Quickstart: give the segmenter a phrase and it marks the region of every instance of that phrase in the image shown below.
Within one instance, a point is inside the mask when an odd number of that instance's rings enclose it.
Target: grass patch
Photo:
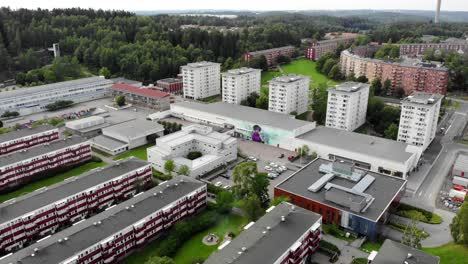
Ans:
[[[356,258],[352,260],[351,264],[366,264],[368,263],[368,259],[366,258]]]
[[[13,192],[6,194],[0,196],[0,203],[8,200],[14,198],[30,193],[38,189],[52,185],[61,182],[66,179],[72,177],[79,175],[96,168],[101,167],[106,165],[107,163],[101,161],[101,162],[90,161],[78,167],[76,167],[66,172],[61,173],[55,176],[47,178],[37,181],[31,183]]]
[[[430,224],[439,224],[443,221],[442,217],[434,213],[420,208],[405,204],[400,204],[396,210],[395,214],[399,216],[411,219],[415,219],[422,222]]]
[[[442,246],[433,248],[425,248],[422,250],[433,255],[438,256],[439,256],[441,261],[440,263],[443,264],[460,264],[465,263],[468,258],[468,247],[458,244],[452,242]]]
[[[263,71],[261,75],[261,85],[268,85],[268,81],[274,78],[275,77],[279,76],[282,74],[278,71]]]
[[[391,228],[403,233],[405,232],[407,225],[404,224],[399,222],[389,222],[388,225]],[[424,239],[430,236],[428,233],[420,229],[416,229],[418,230],[416,231],[420,236],[423,240]]]
[[[213,95],[215,96],[206,97],[208,98],[198,99],[201,101],[207,103],[212,103],[221,101],[222,99],[221,95]]]
[[[349,236],[350,237],[346,237],[346,232],[340,229],[335,225],[329,224],[323,224],[322,227],[322,231],[323,229],[324,233],[331,235],[339,239],[346,241],[351,242],[355,240],[355,237]]]
[[[373,251],[379,251],[384,241],[384,239],[378,239],[380,240],[373,242],[375,241],[366,241],[365,244],[364,242],[360,248],[363,251],[369,253]]]
[[[114,160],[118,160],[127,158],[133,156],[140,159],[145,160],[147,160],[147,148],[151,147],[155,144],[151,143],[150,143],[128,151],[113,158]]]
[[[453,106],[454,110],[457,110],[461,105],[462,104],[458,101],[455,101],[454,105]]]

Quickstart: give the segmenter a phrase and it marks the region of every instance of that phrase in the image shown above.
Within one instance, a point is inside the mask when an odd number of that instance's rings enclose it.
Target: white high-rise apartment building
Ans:
[[[285,75],[271,79],[269,83],[269,111],[287,114],[294,112],[301,114],[308,110],[309,92],[309,87],[310,81],[309,77],[298,75]]]
[[[242,100],[246,99],[251,93],[255,92],[259,94],[261,85],[261,69],[256,69],[243,67],[243,68],[236,69],[230,70],[222,74],[222,80],[223,102],[235,104],[240,104]]]
[[[365,123],[366,117],[370,85],[356,82],[347,82],[328,89],[327,115],[326,116],[326,126],[342,130],[353,131]]]
[[[181,71],[183,79],[183,87],[184,97],[192,99],[203,99],[212,96],[220,94],[220,64],[211,62],[201,61],[203,62],[190,63],[186,65],[181,67]]]
[[[425,150],[435,137],[440,108],[441,106],[441,100],[443,96],[439,94],[435,94],[419,92],[415,92],[403,100],[398,134],[398,141],[417,146],[421,146]]]

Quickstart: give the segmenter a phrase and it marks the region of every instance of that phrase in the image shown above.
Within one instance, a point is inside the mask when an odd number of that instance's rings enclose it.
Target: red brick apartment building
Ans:
[[[284,46],[286,47],[282,47],[270,49],[251,52],[248,52],[243,55],[244,61],[248,62],[254,58],[258,57],[259,56],[264,55],[266,58],[268,66],[276,65],[277,61],[277,60],[280,55],[291,57],[293,56],[295,51],[295,47],[293,46]]]
[[[311,43],[311,46],[307,48],[305,53],[305,57],[311,60],[316,60],[318,59],[326,53],[332,51],[332,52],[336,50],[339,45],[342,44],[346,45],[354,43],[355,39],[359,36],[357,35],[353,35],[351,36],[339,38],[340,37],[328,40],[318,41]]]
[[[170,109],[170,94],[165,92],[160,91],[150,88],[143,88],[125,84],[117,83],[112,86],[112,95],[115,96],[121,95],[125,97],[127,101],[135,104],[140,105],[154,109],[162,111]]]
[[[180,176],[161,184],[126,201],[114,206],[95,216],[58,233],[49,238],[45,238],[30,246],[4,258],[7,263],[38,264],[60,263],[75,264],[118,263],[124,258],[157,238],[176,223],[199,212],[206,204],[207,190],[205,184],[188,177]]]
[[[244,231],[232,241],[226,241],[218,247],[218,251],[212,254],[204,263],[207,264],[222,264],[226,263],[239,264],[282,263],[280,264],[299,263],[309,263],[311,257],[317,250],[319,246],[322,220],[321,216],[296,206],[289,203],[284,202],[268,209],[265,215],[255,222],[250,223],[244,227]]]
[[[85,161],[91,159],[91,147],[89,142],[84,138],[77,136],[66,138],[61,140],[50,142],[50,143],[0,157],[0,192],[23,184],[36,178],[44,176],[48,172],[64,167],[80,163]]]
[[[12,153],[19,151],[28,149],[39,145],[43,145],[59,139],[59,133],[58,129],[50,125],[43,125],[35,127],[23,129],[0,135],[0,156],[6,155]]]
[[[435,43],[420,43],[404,44],[400,44],[400,56],[419,56],[423,55],[426,50],[429,49],[438,50],[448,52],[452,51],[457,52],[459,51],[468,52],[468,41],[459,41],[455,42]]]
[[[384,83],[387,79],[391,81],[392,92],[399,88],[404,89],[406,95],[416,92],[438,93],[444,95],[446,95],[449,78],[449,73],[448,69],[439,65],[417,61],[390,62],[368,58],[356,55],[349,50],[346,50],[341,53],[340,62],[340,66],[342,73],[346,76],[353,75],[357,77],[361,76],[365,76],[371,81],[379,77]]]
[[[176,78],[167,78],[165,79],[157,80],[156,87],[161,88],[163,92],[175,94],[178,94],[183,92],[183,83],[182,79]]]
[[[132,196],[136,193],[136,182],[140,181],[143,186],[151,182],[152,176],[152,170],[148,162],[134,158],[130,158],[111,166],[95,170],[81,176],[73,178],[39,191],[2,203],[0,209],[2,216],[0,223],[0,252],[8,252],[17,250],[40,238],[53,233],[73,223],[80,221],[97,212],[119,201],[125,200]]]

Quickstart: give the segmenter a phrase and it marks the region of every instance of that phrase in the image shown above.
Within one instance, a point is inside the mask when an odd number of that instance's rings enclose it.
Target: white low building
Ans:
[[[327,113],[326,118],[326,126],[348,131],[353,131],[363,125],[366,121],[366,117],[369,94],[369,89],[370,85],[356,82],[347,82],[328,89]]]
[[[239,104],[248,97],[251,93],[255,92],[258,94],[260,93],[261,81],[261,69],[246,68],[242,68],[230,70],[222,74],[222,98],[223,102],[234,104]]]
[[[269,83],[269,111],[271,111],[286,114],[290,114],[294,112],[297,114],[302,114],[308,110],[310,77],[299,75],[284,75],[272,79]]]
[[[148,161],[152,163],[153,167],[157,170],[164,171],[164,165],[169,160],[173,160],[176,166],[176,171],[181,165],[187,165],[190,171],[190,176],[195,177],[200,176],[228,163],[237,159],[237,140],[229,135],[213,131],[211,127],[199,125],[190,125],[175,133],[156,139],[156,146],[147,149],[147,153]],[[202,156],[193,160],[186,158],[190,152],[200,152]]]

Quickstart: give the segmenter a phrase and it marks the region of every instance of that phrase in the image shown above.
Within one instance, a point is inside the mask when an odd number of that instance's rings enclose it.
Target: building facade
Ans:
[[[288,203],[284,202],[278,205],[270,207],[267,211],[267,213],[255,222],[252,222],[245,226],[241,234],[231,241],[226,241],[218,247],[218,251],[215,252],[203,263],[208,264],[246,264],[269,263],[279,264],[290,263],[309,263],[311,257],[318,249],[321,236],[321,216]]]
[[[44,111],[47,111],[46,106],[60,100],[71,100],[75,103],[84,102],[99,99],[110,95],[110,89],[113,83],[111,80],[104,79],[103,77],[89,77],[91,78],[86,78],[32,87],[25,89],[19,89],[3,92],[0,95],[0,114],[8,111],[12,112],[15,111],[20,113],[20,115],[26,115]]]
[[[176,78],[165,78],[167,79],[162,79],[157,81],[156,86],[157,87],[161,88],[163,92],[174,94],[179,94],[183,93],[183,83],[182,79]]]
[[[0,156],[7,155],[16,152],[29,149],[33,147],[50,143],[59,139],[59,129],[50,125],[42,125],[36,127],[23,129],[0,135]]]
[[[115,203],[132,197],[136,192],[136,183],[141,184],[142,187],[148,185],[152,179],[152,172],[149,163],[135,158],[130,158],[111,166],[88,173],[52,186],[41,192],[35,192],[17,199],[7,201],[0,206],[2,212],[2,222],[0,222],[0,252],[8,252],[15,251],[40,238],[53,233],[70,224],[75,223],[103,210]]]
[[[310,78],[302,75],[284,75],[279,77],[276,77],[269,81],[269,111],[271,111],[286,114],[290,114],[295,111],[296,114],[302,114],[308,110]]]
[[[326,126],[347,131],[353,131],[358,128],[366,122],[366,117],[370,85],[353,82],[348,82],[329,89],[328,90],[327,112],[326,119]]]
[[[437,94],[422,93],[418,92],[412,94],[403,100],[398,134],[398,141],[404,142],[410,144],[421,147],[425,150],[433,140],[437,131],[437,126],[441,104],[442,96]]]
[[[313,161],[277,185],[274,190],[274,197],[285,196],[289,197],[291,203],[321,215],[324,223],[335,224],[356,234],[367,236],[370,239],[376,239],[382,225],[387,221],[390,215],[389,209],[400,201],[405,192],[406,180],[359,169],[351,163],[343,161],[328,161],[320,158]]]
[[[41,241],[8,257],[4,260],[12,263],[35,264],[59,263],[70,264],[111,263],[118,263],[131,254],[157,238],[165,231],[171,228],[176,223],[197,213],[205,207],[207,200],[207,190],[205,184],[187,177],[179,176],[136,196],[105,211],[90,219],[73,226],[71,231],[63,231],[50,238]]]
[[[294,54],[295,50],[295,46],[286,46],[277,48],[270,49],[251,52],[248,52],[243,55],[244,61],[249,62],[253,59],[263,55],[266,58],[268,66],[271,66],[277,64],[277,60],[279,56],[286,56],[292,58]]]
[[[220,64],[211,62],[201,61],[203,62],[190,63],[186,65],[181,67],[182,78],[183,82],[183,90],[185,98],[196,99],[202,99],[213,96],[221,94],[220,71]]]
[[[401,88],[408,95],[414,92],[424,92],[446,94],[449,78],[449,72],[447,68],[428,63],[416,62],[408,62],[396,63],[383,61],[359,56],[349,51],[351,50],[346,50],[341,53],[340,62],[340,68],[344,76],[348,76],[353,75],[357,77],[364,76],[371,82],[378,77],[383,83],[388,79],[391,83],[391,91],[392,93]]]
[[[73,136],[65,139],[49,143],[48,145],[42,145],[20,152],[10,154],[6,156],[0,157],[0,192],[27,183],[35,178],[46,177],[50,171],[80,163],[91,159],[91,147],[89,142],[85,139],[77,136]]]
[[[184,126],[182,130],[156,139],[156,146],[147,149],[147,153],[148,159],[156,170],[163,171],[165,163],[169,160],[173,160],[177,168],[185,164],[189,169],[191,178],[203,175],[219,167],[227,164],[237,159],[237,140],[229,135],[213,131],[212,127],[198,125]],[[194,151],[199,152],[203,155],[193,160],[186,157],[189,153]]]
[[[231,70],[230,70],[222,74],[222,96],[223,102],[234,104],[239,104],[248,97],[251,93],[255,92],[258,94],[260,93],[261,81],[261,69],[245,68],[240,68]]]
[[[307,48],[305,54],[306,58],[307,58],[311,60],[317,60],[322,56],[328,52],[333,52],[337,49],[340,44],[346,45],[350,45],[353,44],[356,39],[359,35],[354,35],[346,37],[331,39],[330,40],[316,41],[311,43],[310,47]]]
[[[450,42],[436,43],[418,43],[404,44],[400,44],[400,56],[420,56],[424,55],[425,51],[431,49],[435,51],[452,52],[464,52],[462,53],[468,52],[468,41],[461,40],[459,41]]]
[[[135,86],[119,83],[112,85],[112,94],[114,97],[119,95],[124,96],[128,102],[139,105],[162,111],[168,110],[170,103],[170,94],[149,88],[140,88]]]

